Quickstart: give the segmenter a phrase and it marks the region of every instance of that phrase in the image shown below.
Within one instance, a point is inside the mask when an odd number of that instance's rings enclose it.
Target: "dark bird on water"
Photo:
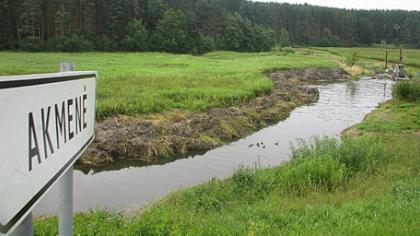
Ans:
[[[278,146],[279,144],[279,142],[276,142],[275,145]]]
[[[250,144],[249,147],[250,148],[254,146],[254,144]]]
[[[259,143],[255,144],[259,147],[260,147],[260,144]]]
[[[267,147],[265,145],[261,147],[265,149]]]

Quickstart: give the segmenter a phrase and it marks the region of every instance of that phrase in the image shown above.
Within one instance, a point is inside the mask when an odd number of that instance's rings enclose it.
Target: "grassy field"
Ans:
[[[11,52],[0,52],[0,76],[5,75],[57,72],[61,61],[71,61],[76,63],[77,70],[95,70],[99,72],[97,113],[99,119],[117,114],[133,115],[160,112],[175,109],[182,109],[192,111],[198,111],[206,108],[233,105],[250,99],[263,93],[268,93],[272,88],[271,81],[262,73],[267,70],[276,69],[315,67],[333,67],[342,66],[345,55],[356,50],[362,58],[358,63],[366,72],[376,68],[380,69],[384,63],[369,58],[381,59],[385,49],[348,48],[331,48],[313,49],[301,48],[292,53],[277,52],[259,53],[212,52],[203,56],[177,55],[158,53],[37,53]],[[420,50],[406,50],[407,62],[420,66]],[[409,71],[413,74],[417,74],[420,69],[409,66]],[[390,54],[391,59],[397,58],[398,50],[393,50]]]
[[[267,70],[278,68],[298,68],[318,66],[329,67],[336,67],[337,63],[327,58],[320,58],[315,55],[306,55],[302,61],[303,54],[299,52],[286,55],[282,54],[262,53],[254,54],[226,52],[215,52],[199,57],[188,55],[175,55],[159,53],[77,53],[73,54],[59,53],[32,53],[0,52],[0,75],[8,75],[53,72],[58,72],[60,61],[71,61],[76,63],[77,70],[95,70],[99,72],[97,113],[100,118],[118,114],[141,114],[153,112],[160,112],[172,109],[183,109],[195,111],[213,107],[237,104],[264,93],[268,93],[272,88],[271,81],[262,73]]]
[[[117,212],[97,211],[75,215],[75,235],[82,235],[416,235],[420,230],[420,135],[420,103],[396,99],[383,105],[372,113],[361,123],[348,130],[342,141],[326,137],[316,138],[307,142],[299,142],[292,150],[293,156],[292,160],[278,167],[267,169],[238,169],[232,177],[226,180],[214,179],[203,185],[178,191],[146,209],[133,215],[126,215]],[[53,217],[35,220],[35,235],[57,235],[57,218]],[[418,93],[417,88],[413,87],[410,93]]]
[[[388,51],[388,61],[389,59],[388,67],[391,68],[393,64],[399,61],[399,49],[368,48],[316,48],[319,50],[328,51],[331,53],[340,57],[344,57],[355,51],[357,52],[361,59],[358,64],[369,68],[370,69],[375,69],[379,71],[384,69],[385,63],[385,52]],[[420,78],[420,49],[403,49],[404,64],[406,65],[406,69],[411,75],[415,77]]]

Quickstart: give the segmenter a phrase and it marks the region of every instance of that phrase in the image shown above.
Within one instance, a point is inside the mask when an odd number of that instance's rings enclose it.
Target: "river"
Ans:
[[[274,166],[288,160],[290,156],[290,145],[298,138],[309,139],[310,137],[326,135],[339,137],[342,130],[361,121],[365,115],[374,109],[379,103],[391,98],[391,89],[393,82],[365,79],[354,81],[329,84],[313,85],[320,91],[320,98],[318,102],[294,109],[288,118],[272,126],[263,129],[240,140],[209,151],[202,155],[197,155],[164,164],[139,167],[127,167],[119,170],[84,173],[80,171],[74,170],[74,212],[80,212],[100,208],[127,210],[136,209],[156,200],[179,188],[193,186],[205,182],[214,177],[223,178],[231,176],[234,170],[240,166],[258,166],[265,167]],[[48,215],[57,214],[59,205],[57,184],[44,197],[34,210],[34,215]]]

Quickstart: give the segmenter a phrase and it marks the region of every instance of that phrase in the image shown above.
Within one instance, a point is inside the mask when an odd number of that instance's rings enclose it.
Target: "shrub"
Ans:
[[[97,50],[110,52],[111,51],[115,51],[119,50],[120,47],[118,41],[114,37],[110,37],[105,35],[100,39],[98,40],[96,44],[96,48]]]
[[[233,182],[235,187],[234,187],[237,192],[247,191],[250,188],[254,186],[254,175],[255,175],[253,170],[249,168],[243,167],[239,167],[241,168],[237,169],[232,177]]]
[[[344,61],[346,65],[350,67],[350,69],[355,65],[359,58],[359,56],[357,52],[355,51],[351,52],[350,54],[346,55],[345,61]]]
[[[290,41],[290,37],[289,32],[285,29],[283,28],[282,27],[278,36],[278,40],[280,44],[281,45],[285,47],[286,47],[290,46],[291,42]]]
[[[295,50],[293,48],[289,47],[281,47],[281,45],[277,45],[271,48],[271,52],[278,55],[286,55],[291,53],[295,53]]]
[[[291,53],[295,53],[295,50],[291,47],[285,47],[281,49],[283,50],[282,51],[286,53],[287,54]]]
[[[129,24],[129,32],[128,34],[122,42],[122,46],[125,50],[132,51],[144,51],[148,50],[149,46],[149,34],[143,23],[140,21],[134,21]]]
[[[214,39],[212,37],[200,36],[199,42],[197,46],[197,48],[194,48],[195,52],[193,52],[193,54],[197,54],[199,55],[212,51],[216,50],[214,49],[216,48]]]
[[[45,44],[39,37],[35,37],[31,36],[22,40],[19,45],[19,48],[24,51],[41,51],[45,49]]]
[[[420,100],[420,82],[416,81],[401,81],[403,82],[399,82],[394,86],[393,91],[393,96],[398,99],[401,100],[415,102],[419,102]]]
[[[170,9],[165,12],[162,18],[159,22],[152,36],[152,48],[157,51],[161,51],[175,53],[185,53],[191,50],[188,46],[188,40],[189,40],[187,28],[187,23],[186,18],[183,12],[178,10],[174,10]]]
[[[53,41],[54,46],[55,50],[66,52],[73,52],[88,51],[92,51],[94,48],[94,44],[83,36],[80,36],[76,34],[70,34],[70,35],[58,37]]]

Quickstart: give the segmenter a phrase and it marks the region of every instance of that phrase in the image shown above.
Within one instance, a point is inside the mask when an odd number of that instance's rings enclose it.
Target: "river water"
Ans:
[[[74,211],[78,212],[101,208],[124,210],[136,209],[160,198],[170,192],[183,187],[193,186],[205,182],[214,177],[223,178],[231,176],[234,170],[240,166],[259,166],[266,167],[278,165],[290,158],[290,145],[298,138],[308,139],[314,136],[326,135],[338,137],[343,129],[361,121],[365,115],[371,111],[380,103],[391,98],[391,92],[392,82],[367,79],[362,80],[312,86],[319,88],[320,98],[318,102],[295,109],[288,118],[274,125],[261,130],[247,137],[232,143],[207,152],[202,155],[197,155],[161,165],[156,165],[140,167],[128,167],[120,170],[84,173],[76,170],[74,174]],[[46,215],[57,214],[59,205],[57,184],[51,190],[40,202],[34,211],[34,215]]]

